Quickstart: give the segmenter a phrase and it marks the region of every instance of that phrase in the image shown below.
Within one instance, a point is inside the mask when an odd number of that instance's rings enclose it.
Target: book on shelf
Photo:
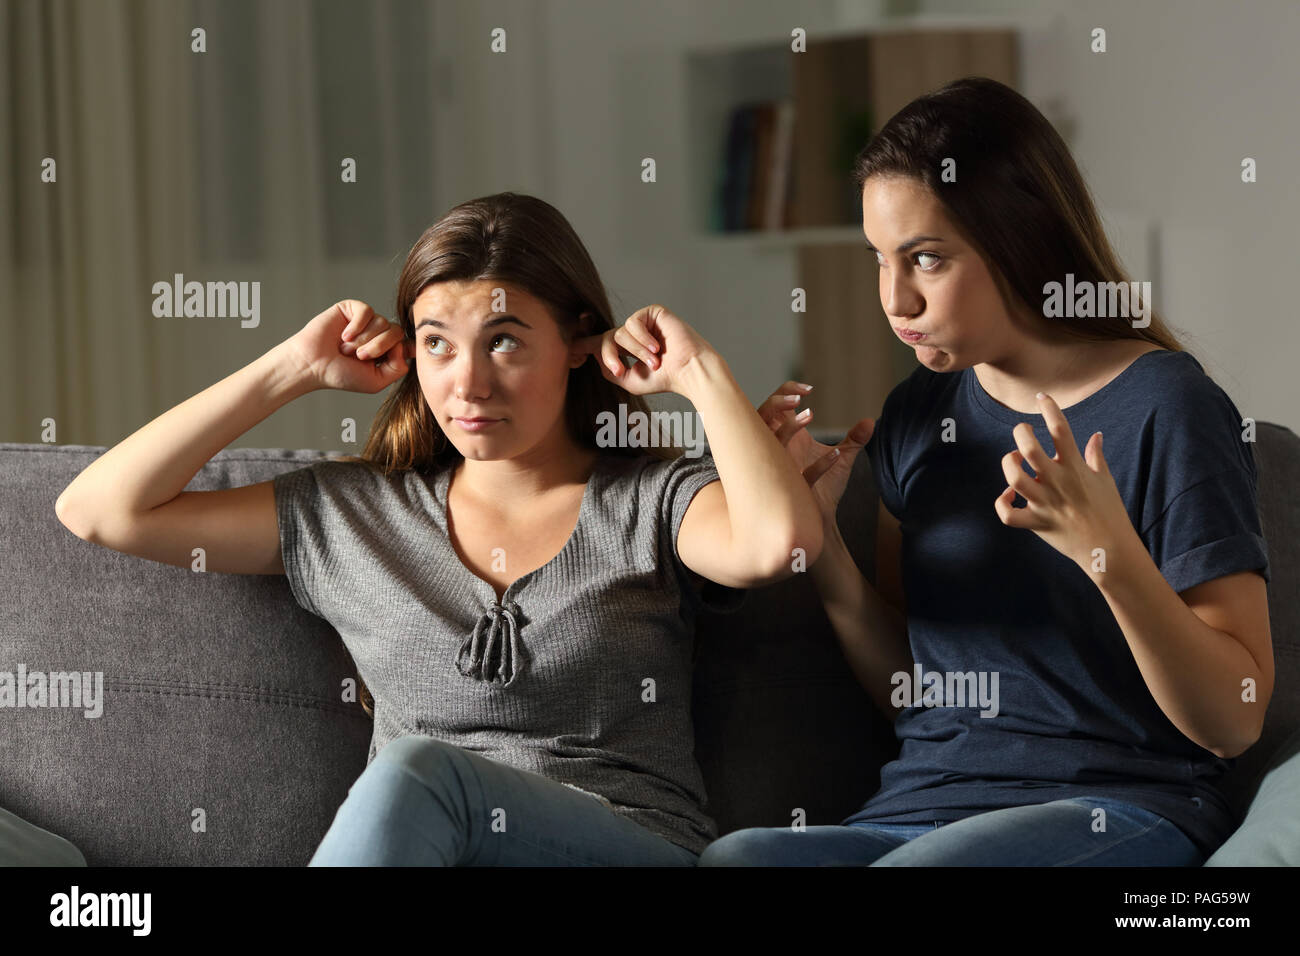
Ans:
[[[792,168],[794,105],[789,99],[741,105],[732,111],[729,121],[718,200],[720,208],[713,218],[725,231],[781,230],[790,222],[789,209]]]

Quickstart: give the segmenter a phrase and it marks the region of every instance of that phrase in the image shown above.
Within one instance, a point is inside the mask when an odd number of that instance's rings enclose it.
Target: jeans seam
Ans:
[[[1156,828],[1162,823],[1167,822],[1162,817],[1139,831],[1104,847],[1098,848],[1070,859],[1053,864],[1055,866],[1069,866],[1081,860],[1087,859],[1109,850],[1123,845],[1132,840],[1145,835]]]
[[[524,837],[511,833],[511,837],[524,845],[541,852],[549,853],[582,866],[600,866],[605,864],[585,860],[560,850],[550,848],[534,842]],[[490,819],[490,814],[486,814],[487,789],[482,783],[473,767],[472,761],[467,761],[480,799],[480,824],[485,820]],[[476,858],[482,846],[482,841],[485,837],[481,831],[477,847],[473,838],[468,834],[463,834],[466,851],[474,848],[475,853],[469,854],[463,852],[459,854],[456,861],[453,865],[460,865],[467,854]],[[395,764],[402,773],[413,780],[426,790],[431,790],[423,778],[404,762],[399,762]],[[621,815],[607,807],[591,793],[580,791],[573,791],[594,800],[596,804],[603,812],[611,814],[617,818],[624,819]],[[472,815],[472,810],[469,806],[470,802],[467,798],[466,804]],[[628,821],[639,827],[634,821]],[[643,865],[634,863],[625,865]],[[455,775],[459,778],[459,772]],[[676,844],[671,844],[676,848]]]

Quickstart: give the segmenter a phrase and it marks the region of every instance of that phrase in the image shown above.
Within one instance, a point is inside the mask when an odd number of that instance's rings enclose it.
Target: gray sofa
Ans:
[[[67,838],[89,865],[303,865],[308,861],[352,782],[365,766],[372,724],[359,705],[340,701],[341,682],[355,671],[334,629],[296,606],[284,577],[204,574],[127,556],[77,539],[54,516],[54,499],[103,448],[0,443],[4,536],[0,557],[0,670],[103,672],[103,715],[92,719],[72,708],[0,709],[0,816],[0,839],[41,847],[42,830]],[[788,826],[793,808],[803,807],[809,823],[838,823],[877,789],[879,767],[897,753],[892,731],[848,672],[810,580],[800,574],[777,586],[751,592],[741,612],[700,618],[694,703],[697,754],[720,833],[747,826]],[[1300,655],[1299,630],[1300,440],[1290,429],[1261,422],[1257,441],[1261,516],[1274,576],[1268,593],[1278,678],[1262,739],[1239,760],[1223,786],[1244,824],[1208,864],[1300,863]],[[223,450],[186,487],[188,491],[252,484],[337,451]],[[865,575],[872,580],[876,495],[866,454],[860,456],[838,517]],[[69,846],[65,856],[50,850],[49,864],[78,860]]]

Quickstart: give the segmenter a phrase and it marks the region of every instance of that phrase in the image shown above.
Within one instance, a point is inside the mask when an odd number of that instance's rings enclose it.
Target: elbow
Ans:
[[[83,539],[87,536],[81,532],[76,523],[76,518],[70,501],[65,490],[56,500],[54,508],[56,516],[62,525],[75,535]]]
[[[1262,725],[1253,725],[1246,736],[1231,744],[1209,748],[1216,756],[1222,759],[1233,759],[1240,756],[1256,744],[1262,735]]]
[[[55,514],[59,521],[66,529],[77,537],[88,542],[97,543],[96,535],[93,528],[86,519],[83,509],[78,507],[74,499],[70,498],[65,490],[55,501]]]
[[[756,570],[761,579],[752,586],[763,586],[781,581],[798,573],[807,571],[819,559],[823,546],[823,529],[819,523],[799,529],[795,533],[781,538],[777,544],[763,549],[756,549],[752,554],[763,554],[768,557]]]

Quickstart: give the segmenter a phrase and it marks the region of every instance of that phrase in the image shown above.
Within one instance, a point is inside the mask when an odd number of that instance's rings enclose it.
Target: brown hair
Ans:
[[[1153,307],[1148,327],[1135,329],[1124,316],[1090,318],[1084,321],[1046,317],[1041,306],[1047,282],[1065,283],[1067,273],[1074,273],[1076,283],[1130,282],[1105,233],[1088,188],[1064,141],[1043,114],[1025,97],[1002,83],[983,77],[965,77],[912,101],[895,114],[854,159],[853,183],[859,196],[870,176],[902,176],[918,181],[933,195],[985,261],[1011,314],[1025,310],[1079,340],[1143,339],[1172,351],[1187,351]],[[944,162],[955,160],[955,181],[943,181]]]
[[[437,282],[491,280],[520,288],[545,304],[567,343],[576,337],[602,334],[616,326],[608,295],[588,251],[566,218],[551,204],[529,195],[504,192],[459,203],[425,231],[409,252],[398,280],[394,313],[406,340],[416,340],[412,305],[427,286]],[[428,474],[453,465],[463,457],[441,430],[422,393],[413,360],[410,369],[377,411],[361,455],[338,459],[365,463],[386,475],[413,469]],[[644,399],[605,379],[594,356],[569,372],[565,398],[565,418],[572,440],[601,454],[622,457],[652,456],[670,460],[682,455],[682,447],[603,447],[597,443],[597,416],[605,410],[617,415],[620,403],[632,412],[650,413]],[[373,699],[361,680],[361,706],[373,717]]]

